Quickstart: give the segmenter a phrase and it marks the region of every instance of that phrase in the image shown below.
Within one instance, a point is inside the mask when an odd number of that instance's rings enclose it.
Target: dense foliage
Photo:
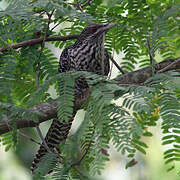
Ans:
[[[154,60],[158,61],[168,59],[173,59],[179,57],[180,51],[180,5],[179,0],[118,0],[108,1],[94,0],[90,1],[86,0],[82,1],[48,0],[34,0],[30,1],[24,0],[7,0],[8,4],[6,10],[0,9],[0,47],[6,47],[8,51],[0,52],[0,121],[7,117],[11,120],[12,130],[5,134],[1,135],[1,143],[6,146],[6,150],[12,147],[15,147],[18,141],[18,132],[16,124],[18,118],[34,119],[37,123],[39,114],[29,111],[28,108],[51,99],[51,95],[48,91],[49,87],[53,85],[58,95],[58,116],[60,121],[64,120],[68,121],[73,112],[74,90],[74,79],[82,74],[92,80],[88,82],[91,87],[91,92],[88,100],[83,107],[86,111],[84,120],[76,132],[67,139],[66,143],[60,146],[61,152],[61,165],[57,162],[54,154],[48,154],[40,163],[35,175],[35,179],[48,178],[43,176],[53,166],[54,172],[52,179],[86,179],[90,179],[96,174],[100,174],[105,164],[109,159],[108,149],[110,141],[119,152],[130,158],[130,162],[127,167],[131,166],[136,152],[139,151],[145,154],[148,146],[142,139],[143,136],[153,136],[148,127],[155,126],[160,121],[163,135],[162,140],[162,145],[168,145],[168,149],[164,153],[165,163],[170,165],[169,170],[173,169],[176,161],[180,161],[180,139],[179,135],[180,131],[180,88],[179,73],[174,71],[170,71],[166,73],[155,74],[142,84],[134,84],[126,86],[119,86],[115,80],[104,79],[100,76],[85,72],[70,72],[59,75],[57,70],[58,64],[58,60],[45,45],[46,38],[50,36],[61,36],[78,34],[89,23],[101,23],[116,22],[117,26],[107,33],[106,37],[105,46],[111,54],[123,52],[124,56],[122,60],[117,60],[123,70],[127,73],[133,71],[137,68],[144,67],[152,65],[152,70],[154,67]],[[24,46],[18,49],[11,48],[11,44],[16,44],[28,40],[39,38],[43,36],[44,42],[30,46]],[[54,46],[63,49],[75,41],[75,39],[66,41],[53,41]],[[81,154],[85,154],[79,166],[75,163],[80,160]],[[115,103],[120,97],[122,100],[122,105]],[[57,32],[56,27],[59,26],[61,27]],[[152,64],[150,62],[150,56],[151,54]],[[50,22],[51,28],[48,27]]]

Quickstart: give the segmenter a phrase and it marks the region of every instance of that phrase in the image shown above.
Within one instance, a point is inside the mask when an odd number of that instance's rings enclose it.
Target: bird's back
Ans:
[[[82,43],[77,41],[74,45],[70,46],[63,51],[60,57],[59,66],[59,71],[60,73],[68,71],[85,71],[92,72],[97,74],[101,74],[102,72],[102,65],[101,67],[102,59],[102,50],[99,44],[97,43],[93,44],[86,42]],[[108,75],[109,71],[109,56],[107,50],[104,50],[104,74],[107,75]]]

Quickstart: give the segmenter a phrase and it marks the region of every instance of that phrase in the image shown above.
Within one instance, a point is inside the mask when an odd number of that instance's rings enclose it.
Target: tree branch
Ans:
[[[27,46],[30,46],[42,43],[44,41],[44,37],[43,38],[33,39],[25,41],[15,44],[11,45],[12,50],[13,49],[16,49]],[[45,40],[46,41],[64,41],[74,39],[76,39],[80,36],[78,35],[69,35],[65,36],[57,36],[47,37]],[[5,47],[1,48],[0,51],[1,53],[5,52],[9,50],[9,48]]]
[[[43,41],[41,45],[41,50],[39,56],[39,61],[42,55],[43,50],[45,46],[45,42],[47,38],[49,29],[50,22],[52,17],[55,10],[54,8],[50,14],[46,12],[47,16],[48,16],[48,20],[45,33],[44,36]],[[48,146],[44,138],[40,129],[39,125],[37,125],[36,128],[36,130],[42,142],[42,143],[47,151],[47,152],[51,152],[51,151]],[[39,82],[40,68],[40,64],[38,61],[38,68],[36,72],[36,84],[37,90],[39,86]]]
[[[32,120],[24,119],[17,119],[17,128],[19,129],[29,127],[34,127],[38,124],[51,119],[53,118],[57,118],[57,101],[55,100],[51,100],[53,101],[46,102],[33,107],[28,110],[32,111],[37,112],[44,114],[44,116],[39,116],[39,121],[40,122],[36,123]],[[126,86],[134,84],[138,85],[142,85],[146,80],[152,76],[152,67],[146,67],[123,75],[114,79],[117,83],[119,86],[126,85]],[[155,73],[160,72],[163,70],[163,72],[173,70],[179,70],[180,68],[180,60],[179,62],[180,56],[179,58],[166,60],[155,65]],[[89,93],[89,89],[84,90],[84,96],[78,97],[76,99],[74,105],[74,110],[75,112],[81,108],[82,104],[84,104],[86,101],[88,97]],[[0,121],[0,135],[7,132],[11,130],[10,125],[10,118],[9,120],[8,117]],[[168,69],[165,68],[168,67]]]
[[[171,63],[162,69],[157,72],[158,73],[162,73],[170,69],[171,68],[173,68],[171,67],[175,65],[179,62],[178,61],[180,62],[180,58],[178,58]]]
[[[22,119],[18,118],[17,121],[17,128],[19,129],[29,127],[34,127],[43,122],[54,118],[57,118],[57,101],[55,100],[51,100],[51,101],[40,104],[31,108],[29,108],[29,111],[36,113],[37,112],[44,114],[41,116],[39,116],[39,122],[35,122],[31,119],[32,120],[26,119]],[[11,121],[7,116],[0,121],[0,135],[7,132],[12,130],[10,126],[11,125]],[[76,112],[85,102],[86,101],[89,94],[89,89],[85,89],[83,94],[85,95],[77,98],[74,105],[74,111]]]
[[[123,84],[130,85],[134,84],[141,85],[149,78],[152,76],[152,67],[149,66],[149,67],[144,68],[131,72],[128,73],[118,77],[114,79],[114,80],[118,82],[119,85]],[[180,59],[180,56],[179,58],[173,59],[171,59],[165,60],[159,63],[155,64],[155,72],[153,73],[159,73],[163,68],[163,72],[166,72],[172,70],[176,70],[180,69],[180,61],[177,60]],[[173,62],[177,61],[176,62],[176,63]],[[165,68],[168,67],[168,69]]]
[[[92,0],[88,0],[88,1],[81,5],[82,8],[88,5],[90,5]]]
[[[83,8],[86,6],[90,5],[92,1],[93,0],[87,0],[83,5],[83,2],[76,1],[78,2],[76,3],[69,3],[69,4],[77,7],[77,9],[78,9],[82,12],[83,12]]]

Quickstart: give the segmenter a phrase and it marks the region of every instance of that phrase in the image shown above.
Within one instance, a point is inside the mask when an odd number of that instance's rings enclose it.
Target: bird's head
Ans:
[[[79,39],[82,40],[86,40],[91,41],[91,40],[93,41],[98,39],[102,37],[103,33],[105,33],[109,30],[114,26],[117,24],[115,23],[111,23],[107,24],[91,24],[85,27],[81,33]]]

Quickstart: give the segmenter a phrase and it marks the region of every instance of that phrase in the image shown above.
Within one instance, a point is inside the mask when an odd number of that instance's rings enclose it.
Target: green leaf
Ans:
[[[154,135],[150,132],[146,132],[142,134],[145,136],[152,137]]]
[[[148,147],[144,142],[134,139],[133,141],[134,143],[146,148],[148,148]]]
[[[176,157],[178,158],[175,157],[173,158],[171,158],[165,161],[165,164],[167,164],[173,161],[180,161],[180,158]]]
[[[141,146],[135,145],[135,148],[139,151],[144,154],[146,154],[146,152]]]

